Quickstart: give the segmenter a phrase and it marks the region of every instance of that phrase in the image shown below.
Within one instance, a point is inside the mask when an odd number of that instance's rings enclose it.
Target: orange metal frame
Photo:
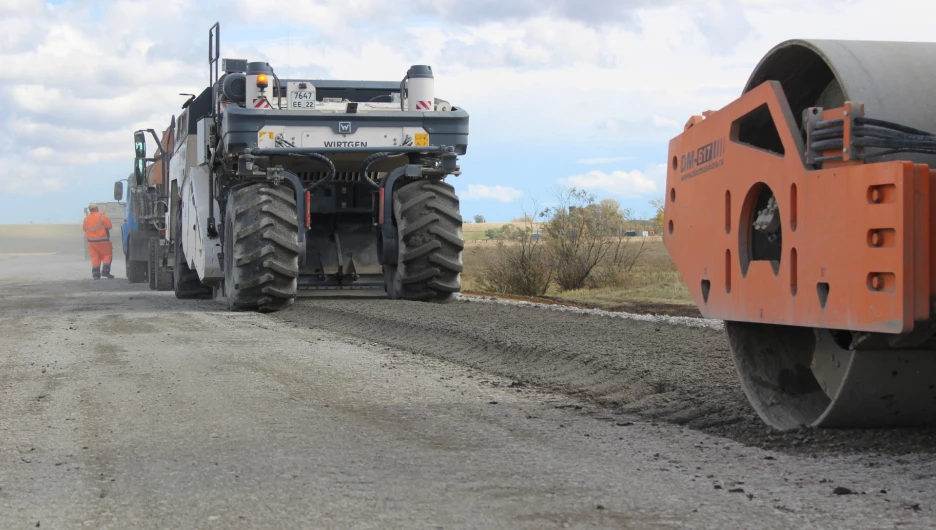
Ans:
[[[936,315],[936,190],[936,169],[900,160],[865,164],[848,158],[816,170],[805,164],[805,147],[779,82],[766,82],[720,110],[691,118],[684,132],[670,142],[663,241],[704,316],[717,319],[897,334],[911,331],[916,322],[927,321]],[[751,261],[750,237],[758,189],[764,184],[770,187],[778,203],[782,228],[782,253],[779,262]],[[738,121],[766,104],[786,153],[781,155],[738,142]],[[826,116],[842,116],[845,109],[835,109]]]
[[[146,185],[150,186],[163,186],[163,163],[162,159],[157,159],[150,168],[152,168],[148,176]],[[163,150],[170,158],[173,153],[174,149],[174,130],[170,125],[163,133],[160,143]]]

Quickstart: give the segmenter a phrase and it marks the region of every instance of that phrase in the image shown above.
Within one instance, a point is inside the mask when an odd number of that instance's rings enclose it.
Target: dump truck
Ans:
[[[467,153],[469,115],[465,110],[435,96],[434,74],[430,65],[413,65],[400,81],[362,81],[279,78],[270,63],[220,57],[220,24],[213,25],[208,32],[209,85],[186,101],[175,125],[169,162],[164,234],[160,235],[172,270],[174,294],[181,299],[224,298],[229,309],[267,312],[285,309],[294,302],[298,290],[368,290],[384,292],[390,299],[448,302],[460,291],[463,242],[459,199],[447,177],[460,175],[458,157]],[[146,133],[136,131],[135,179],[143,179]]]
[[[911,426],[936,423],[936,140],[936,87],[931,80],[936,63],[936,43],[791,40],[777,45],[757,64],[740,97],[721,109],[693,116],[669,145],[663,234],[665,244],[704,317],[722,319],[743,391],[762,420],[774,428]]]
[[[168,263],[168,245],[163,237],[165,233],[168,189],[168,170],[169,154],[172,150],[175,117],[159,139],[153,129],[137,131],[140,135],[150,134],[157,143],[157,148],[153,157],[147,158],[145,141],[136,145],[136,162],[141,167],[125,179],[114,183],[114,199],[121,202],[126,194],[121,232],[121,241],[125,262],[127,280],[131,283],[149,282],[150,289],[164,291],[172,289],[172,270]]]

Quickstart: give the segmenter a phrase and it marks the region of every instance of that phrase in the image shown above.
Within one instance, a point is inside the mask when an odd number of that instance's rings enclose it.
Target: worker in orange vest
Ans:
[[[95,280],[99,280],[103,276],[110,279],[115,278],[110,272],[113,251],[109,236],[109,232],[112,227],[112,222],[104,213],[100,212],[97,204],[91,203],[89,207],[89,213],[84,220],[83,226],[92,263],[92,275]]]

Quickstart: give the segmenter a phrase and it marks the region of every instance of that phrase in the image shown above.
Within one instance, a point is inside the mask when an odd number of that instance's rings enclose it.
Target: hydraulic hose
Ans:
[[[855,119],[855,125],[869,125],[879,127],[892,129],[901,132],[913,135],[928,136],[932,137],[936,135],[922,130],[896,123],[872,118],[859,117]]]
[[[922,130],[887,121],[870,118],[859,117],[854,120],[855,125],[852,129],[851,147],[883,149],[882,153],[856,154],[856,158],[867,159],[880,157],[898,153],[911,153],[936,154],[936,135]],[[830,120],[819,123],[810,136],[810,148],[818,152],[844,149],[844,120]],[[838,158],[821,157],[821,160],[829,160]]]
[[[930,139],[915,137],[909,137],[905,138],[897,137],[858,136],[852,140],[852,146],[857,147],[892,149],[911,149],[936,150],[936,139]],[[811,149],[818,151],[825,151],[845,148],[843,138],[834,138],[832,139],[815,141],[811,143]]]
[[[332,161],[327,157],[318,153],[302,153],[304,154],[291,153],[290,156],[296,156],[308,158],[316,160],[325,164],[328,171],[326,178],[316,183],[313,183],[308,189],[310,192],[325,184],[325,183],[333,181],[336,175],[336,169]],[[278,147],[286,146],[294,148],[296,146],[284,138],[280,135],[277,135],[275,141]]]
[[[373,163],[390,157],[392,153],[383,152],[379,152],[371,155],[364,159],[360,167],[360,172],[362,180],[368,183],[373,189],[380,189],[380,185],[376,182],[370,179],[367,175],[368,168]]]
[[[936,155],[936,149],[929,150],[925,149],[896,148],[878,152],[868,155],[862,155],[857,158],[867,160],[902,153],[915,153],[931,155]]]
[[[307,190],[311,192],[327,183],[334,181],[336,174],[336,169],[334,163],[327,157],[318,153],[307,153],[303,154],[290,154],[290,156],[294,156],[303,157],[319,161],[325,165],[328,172],[327,177],[310,185]]]

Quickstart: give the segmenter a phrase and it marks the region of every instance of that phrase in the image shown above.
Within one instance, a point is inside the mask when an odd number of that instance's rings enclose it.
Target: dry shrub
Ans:
[[[487,269],[481,275],[480,283],[484,290],[500,294],[514,294],[528,296],[541,296],[545,294],[552,280],[552,270],[548,248],[533,236],[532,224],[524,228],[511,227],[499,238],[494,256]]]
[[[640,262],[647,247],[646,238],[632,238],[615,236],[611,245],[602,262],[594,268],[585,283],[585,287],[590,289],[609,288],[621,289],[628,284],[635,266]]]
[[[625,235],[627,225],[633,224],[631,213],[611,198],[596,202],[595,197],[582,190],[571,188],[556,190],[557,206],[540,211],[536,216],[542,219],[542,233],[534,232],[534,218],[528,215],[516,220],[524,223],[522,227],[507,225],[488,232],[488,236],[498,241],[497,251],[479,281],[483,289],[494,293],[533,296],[543,296],[553,283],[563,292],[587,288],[622,288],[647,247],[644,238],[630,238]]]
[[[559,205],[544,212],[549,219],[545,226],[545,232],[551,252],[557,285],[562,291],[577,290],[585,287],[598,286],[602,287],[619,285],[639,257],[640,252],[627,252],[631,242],[625,235],[625,227],[630,220],[631,211],[622,209],[614,199],[606,199],[596,204],[595,197],[581,190],[571,188],[557,192]]]

